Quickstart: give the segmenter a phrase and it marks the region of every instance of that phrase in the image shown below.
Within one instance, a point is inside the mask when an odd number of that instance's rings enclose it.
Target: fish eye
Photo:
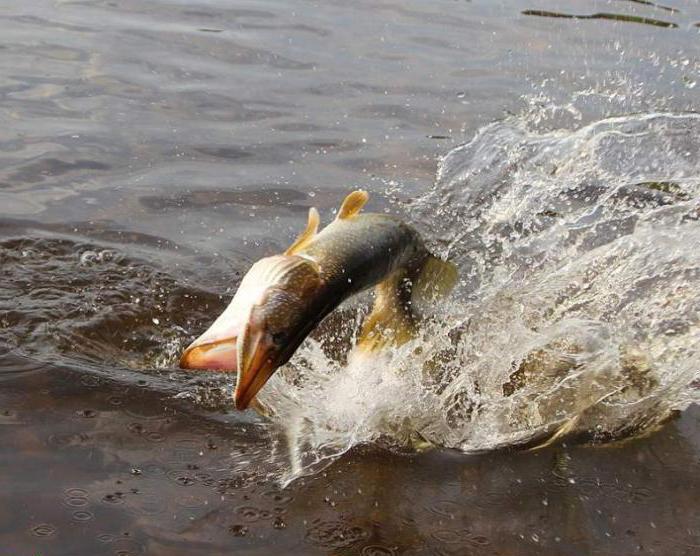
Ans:
[[[272,334],[272,341],[274,344],[279,346],[285,342],[287,335],[283,332],[277,332]]]

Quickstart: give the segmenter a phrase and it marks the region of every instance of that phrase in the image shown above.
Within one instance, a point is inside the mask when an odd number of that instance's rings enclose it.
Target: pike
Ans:
[[[395,216],[360,212],[369,197],[365,191],[354,191],[346,197],[334,221],[319,232],[320,216],[315,208],[310,208],[306,229],[283,254],[264,258],[255,263],[244,277],[231,303],[209,328],[186,349],[180,360],[180,366],[189,369],[206,369],[237,373],[234,401],[237,409],[245,409],[276,370],[287,362],[315,327],[346,299],[375,285],[375,300],[372,310],[363,323],[357,347],[360,351],[371,352],[389,345],[402,345],[416,334],[417,319],[414,310],[415,302],[430,302],[449,293],[458,279],[455,266],[432,255],[427,249],[417,231]]]

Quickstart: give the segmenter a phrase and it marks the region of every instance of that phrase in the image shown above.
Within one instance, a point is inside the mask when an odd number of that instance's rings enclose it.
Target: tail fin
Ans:
[[[456,266],[452,263],[430,255],[419,272],[413,283],[411,298],[411,302],[426,304],[433,303],[439,299],[447,296],[452,290],[456,284],[458,279],[458,272]]]

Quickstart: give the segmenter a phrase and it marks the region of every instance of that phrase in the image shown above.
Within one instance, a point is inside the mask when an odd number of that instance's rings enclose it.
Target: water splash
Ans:
[[[357,444],[373,443],[404,452],[436,445],[471,452],[537,444],[557,434],[601,441],[643,434],[699,398],[700,345],[698,280],[700,273],[700,115],[649,112],[588,122],[600,103],[613,107],[644,100],[639,88],[615,83],[583,90],[560,103],[542,93],[529,97],[524,113],[482,128],[469,143],[454,149],[440,161],[435,187],[403,208],[406,218],[420,226],[432,249],[458,263],[462,279],[454,296],[427,315],[419,339],[366,359],[351,351],[366,305],[360,300],[330,317],[259,396],[271,415],[265,430],[277,441],[272,456],[267,441],[251,460],[289,480],[321,468]],[[160,389],[201,409],[221,412],[230,407],[230,377],[174,372],[182,348],[225,307],[226,297],[194,285],[153,265],[158,249],[136,257],[121,245],[66,233],[56,236],[37,231],[28,236],[1,239],[0,260],[7,274],[0,301],[0,338],[3,348],[130,384]],[[230,277],[228,261],[223,267],[216,275]]]
[[[274,376],[259,397],[270,413],[272,425],[282,431],[294,463],[289,479],[318,468],[356,444],[372,442],[401,449],[435,445],[471,452],[542,442],[553,435],[578,436],[600,441],[642,434],[663,422],[675,411],[700,400],[697,384],[700,374],[700,115],[653,113],[604,119],[581,127],[541,131],[541,120],[530,113],[486,126],[468,144],[455,148],[441,161],[435,187],[410,207],[412,220],[424,223],[434,248],[457,262],[463,276],[457,294],[424,323],[422,336],[398,349],[365,359],[351,352],[346,361],[328,354],[322,341],[305,342],[290,367]],[[349,334],[356,333],[358,320],[348,320]]]

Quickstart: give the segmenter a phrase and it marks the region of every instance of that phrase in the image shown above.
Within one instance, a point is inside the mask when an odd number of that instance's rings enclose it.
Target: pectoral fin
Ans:
[[[360,349],[367,352],[379,350],[388,345],[399,346],[416,336],[416,322],[411,308],[414,303],[430,303],[449,294],[457,282],[458,274],[455,265],[430,255],[411,284],[409,285],[406,272],[402,270],[396,272],[375,288],[375,302],[371,312],[365,320],[357,345]]]
[[[439,299],[447,296],[452,290],[456,284],[458,279],[458,272],[456,266],[452,263],[430,255],[426,261],[414,281],[411,296],[412,302],[419,303],[433,303]]]
[[[316,208],[312,207],[309,210],[308,219],[306,228],[297,238],[289,248],[285,251],[284,255],[291,255],[299,251],[309,244],[317,233],[320,222],[320,217]]]
[[[337,219],[347,219],[359,213],[368,200],[369,196],[366,191],[358,190],[349,194],[344,200],[338,212]]]

